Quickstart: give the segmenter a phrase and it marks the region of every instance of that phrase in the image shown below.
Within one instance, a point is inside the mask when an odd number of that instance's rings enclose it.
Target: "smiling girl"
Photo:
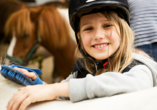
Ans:
[[[49,100],[53,100],[58,97],[62,99],[69,99],[73,102],[76,102],[88,99],[94,99],[92,98],[111,96],[116,94],[125,93],[136,91],[144,89],[150,88],[157,85],[157,79],[156,81],[157,71],[157,63],[150,58],[145,56],[146,54],[133,48],[134,35],[132,31],[129,26],[129,16],[128,5],[127,0],[70,0],[69,9],[69,15],[70,23],[75,33],[78,46],[76,50],[77,59],[76,63],[72,72],[68,78],[59,83],[44,85],[37,85],[24,87],[19,89],[10,100],[7,107],[8,110],[15,110],[19,108],[19,110],[23,110],[30,104],[35,102]],[[36,80],[36,76],[33,72],[29,76],[30,73],[24,69],[18,68],[14,68],[22,72],[33,80]]]

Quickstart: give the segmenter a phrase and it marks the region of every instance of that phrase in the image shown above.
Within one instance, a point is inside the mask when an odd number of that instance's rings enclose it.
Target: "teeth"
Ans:
[[[101,48],[106,46],[108,44],[103,44],[101,45],[97,45],[94,47],[98,48]]]

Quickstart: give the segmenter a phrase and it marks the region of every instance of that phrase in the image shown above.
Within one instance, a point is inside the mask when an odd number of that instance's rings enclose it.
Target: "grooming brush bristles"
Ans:
[[[14,72],[10,70],[8,73],[9,77],[10,76],[13,80],[16,74]]]
[[[18,74],[14,77],[18,80],[21,81],[23,81],[21,76]]]
[[[18,83],[22,84],[23,85],[31,85],[24,77],[18,74],[16,74],[15,78],[17,79]],[[23,82],[25,84],[20,83]]]
[[[37,79],[35,80],[34,81],[21,72],[17,70],[14,69],[14,67],[23,68],[29,71],[29,72],[33,72],[37,74],[37,73],[36,72],[38,72],[38,74],[39,74],[43,74],[42,73],[40,70],[27,68],[25,67],[19,66],[12,64],[14,65],[9,66],[5,65],[1,65],[1,69],[0,71],[1,75],[7,79],[11,80],[19,84],[26,85],[24,86],[28,85],[32,85],[43,84],[42,80],[38,77],[38,75],[37,76]]]
[[[21,75],[17,74],[15,77],[19,82],[23,82],[24,80],[24,79]]]
[[[24,81],[24,77],[18,74],[16,74],[15,78],[19,84],[25,85],[24,84],[20,83]]]
[[[1,69],[1,74],[6,78],[7,78],[7,74],[8,70],[4,68]]]
[[[26,85],[30,85],[30,83],[26,80],[24,80],[24,84]]]

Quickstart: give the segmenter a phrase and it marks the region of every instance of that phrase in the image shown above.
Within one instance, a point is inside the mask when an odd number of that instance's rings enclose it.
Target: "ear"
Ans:
[[[42,12],[42,8],[41,7],[37,7],[35,8],[31,8],[30,11],[31,21],[33,21],[33,22],[37,20],[38,20],[39,17],[41,12]]]
[[[20,8],[22,9],[27,8],[27,5],[26,4],[22,2]]]
[[[79,40],[80,38],[80,33],[78,31],[77,36]]]

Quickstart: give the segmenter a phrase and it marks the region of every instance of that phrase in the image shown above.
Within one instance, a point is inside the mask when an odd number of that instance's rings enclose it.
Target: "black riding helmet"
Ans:
[[[127,0],[70,0],[69,7],[69,18],[70,24],[73,29],[74,30],[77,42],[78,43],[77,33],[79,25],[80,17],[83,15],[93,13],[99,12],[105,10],[109,8],[110,9],[111,9],[117,13],[119,17],[121,17],[123,19],[129,24],[130,15],[129,13],[128,4]]]

